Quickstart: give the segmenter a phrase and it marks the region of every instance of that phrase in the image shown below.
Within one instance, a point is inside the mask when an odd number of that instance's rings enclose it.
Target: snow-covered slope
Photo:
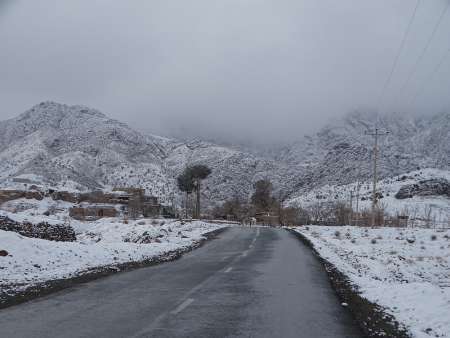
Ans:
[[[282,191],[283,198],[296,196],[321,187],[346,184],[370,178],[372,138],[363,133],[374,125],[375,118],[369,114],[353,113],[292,145],[266,152],[262,151],[253,152],[235,147],[222,146],[201,140],[181,141],[141,133],[118,121],[110,119],[97,110],[81,106],[70,106],[53,102],[42,102],[16,118],[0,122],[0,187],[24,187],[24,185],[41,184],[65,190],[75,190],[110,189],[116,186],[142,186],[151,194],[160,197],[164,203],[180,197],[175,185],[175,177],[189,164],[207,164],[212,170],[212,174],[205,182],[203,196],[206,203],[215,204],[236,196],[246,198],[251,194],[253,182],[266,177],[273,182],[277,195]],[[391,114],[378,118],[378,128],[389,130],[390,134],[380,139],[380,177],[385,178],[422,168],[450,169],[450,114],[440,114],[430,117],[415,118],[407,115]]]
[[[117,121],[108,118],[103,114],[96,110],[81,106],[70,106],[52,102],[42,102],[18,117],[0,123],[0,187],[23,187],[23,185],[40,184],[66,190],[110,189],[115,186],[141,186],[146,188],[148,193],[159,197],[164,201],[176,196],[175,177],[189,164],[201,163],[209,166],[212,170],[212,175],[205,183],[204,195],[205,201],[220,202],[234,196],[247,197],[251,191],[253,182],[260,178],[270,178],[277,186],[285,184],[289,178],[294,177],[294,173],[288,166],[243,152],[201,141],[184,142],[140,133]]]
[[[450,196],[439,189],[431,190],[424,193],[413,193],[409,196],[400,198],[397,194],[402,187],[407,187],[411,186],[420,187],[421,184],[428,182],[440,182],[447,187],[448,192],[450,192],[450,171],[430,168],[410,172],[409,173],[381,180],[377,186],[377,190],[379,197],[379,205],[389,214],[393,216],[398,215],[407,215],[413,218],[426,218],[431,220],[436,224],[443,226],[449,226],[450,216]],[[350,203],[351,193],[353,194],[353,209],[356,210],[356,197],[359,196],[358,206],[358,210],[369,210],[371,207],[372,183],[369,179],[369,181],[357,182],[341,185],[324,185],[305,192],[299,192],[295,194],[286,202],[288,205],[309,208],[316,204],[320,204],[336,202],[343,202]]]
[[[163,149],[150,137],[138,133],[119,122],[109,119],[98,111],[80,106],[68,106],[50,102],[43,102],[16,118],[0,123],[0,179],[4,180],[16,176],[33,174],[36,180],[70,189],[97,189],[109,186],[125,184],[133,178],[142,179],[142,184],[149,182],[160,182],[159,186],[153,184],[146,188],[157,193],[167,181],[162,165],[165,154]]]
[[[374,114],[355,112],[323,128],[315,134],[288,146],[280,148],[275,154],[275,160],[297,167],[302,174],[298,181],[298,190],[307,190],[327,184],[331,185],[351,183],[358,179],[362,180],[370,178],[372,171],[372,159],[373,137],[364,133],[368,131],[373,131],[375,124],[381,131],[389,131],[388,135],[379,138],[380,149],[379,164],[379,173],[381,178],[390,177],[422,168],[433,168],[450,170],[450,113],[442,113],[431,116],[416,117],[406,114],[395,113],[376,117]]]

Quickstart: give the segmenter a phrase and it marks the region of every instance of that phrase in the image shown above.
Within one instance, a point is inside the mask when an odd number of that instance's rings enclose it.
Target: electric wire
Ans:
[[[386,91],[391,81],[401,55],[408,37],[411,30],[412,25],[416,16],[418,8],[420,4],[421,0],[417,0],[412,14],[410,18],[406,29],[396,55],[388,76],[383,86],[377,101],[377,111],[379,110]]]
[[[412,104],[425,92],[426,86],[436,75],[444,64],[446,63],[447,59],[450,55],[450,48],[446,50],[446,51],[442,56],[439,61],[433,69],[426,77],[422,84],[416,92],[411,98],[407,106],[407,107],[412,108]]]
[[[447,2],[434,26],[433,30],[419,56],[416,60],[409,73],[406,80],[403,84],[400,90],[398,95],[396,96],[395,105],[397,104],[399,99],[402,95],[406,88],[409,84],[412,78],[415,74],[417,70],[419,65],[426,54],[439,28],[449,8],[450,4],[450,0],[447,0]]]

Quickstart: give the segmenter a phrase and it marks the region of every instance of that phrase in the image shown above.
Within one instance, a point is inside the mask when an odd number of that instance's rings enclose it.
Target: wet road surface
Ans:
[[[269,228],[236,228],[229,229],[202,247],[176,261],[119,274],[84,284],[26,303],[0,311],[0,337],[194,337],[278,337],[282,338],[299,337],[362,337],[361,333],[346,310],[342,308],[329,283],[324,269],[308,248],[293,235],[285,230]]]

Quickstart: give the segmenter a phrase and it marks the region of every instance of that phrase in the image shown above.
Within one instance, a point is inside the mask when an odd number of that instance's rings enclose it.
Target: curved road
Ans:
[[[7,337],[212,337],[306,337],[361,337],[362,335],[348,313],[340,305],[330,286],[322,266],[307,248],[293,235],[283,230],[270,228],[230,228],[202,247],[172,262],[119,274],[91,282],[42,298],[0,311],[0,337]]]

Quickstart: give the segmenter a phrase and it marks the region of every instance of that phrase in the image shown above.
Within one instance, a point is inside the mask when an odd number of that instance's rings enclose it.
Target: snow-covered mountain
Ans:
[[[328,184],[333,185],[346,184],[360,180],[368,179],[372,175],[373,137],[365,133],[373,132],[376,125],[381,131],[389,131],[387,135],[379,137],[379,174],[380,178],[392,177],[404,173],[422,168],[450,169],[450,113],[441,113],[433,116],[417,117],[406,114],[388,114],[376,117],[372,114],[355,112],[323,128],[315,134],[288,146],[279,149],[271,154],[276,161],[289,164],[301,173],[296,191],[301,190],[305,191]]]
[[[103,189],[108,190],[116,186],[138,186],[145,187],[149,193],[166,200],[178,196],[174,178],[189,164],[200,163],[210,166],[213,172],[206,182],[204,192],[205,200],[219,202],[233,196],[247,197],[255,180],[268,177],[278,186],[285,185],[294,174],[287,166],[243,152],[201,141],[184,142],[141,133],[118,121],[110,119],[97,110],[81,106],[70,106],[53,102],[44,102],[39,104],[17,117],[0,123],[0,185],[4,187],[40,184],[66,190],[81,190]]]
[[[261,177],[270,179],[276,188],[276,194],[282,191],[283,198],[294,198],[311,190],[325,186],[342,185],[369,178],[372,170],[371,162],[373,138],[363,133],[375,125],[375,118],[369,114],[353,113],[294,144],[265,152],[219,145],[199,140],[183,141],[144,134],[132,129],[125,124],[109,118],[97,110],[82,106],[70,106],[53,102],[42,102],[17,117],[0,123],[0,187],[28,186],[33,184],[67,190],[111,189],[116,186],[140,186],[164,201],[179,197],[174,178],[189,164],[207,164],[212,170],[212,175],[205,181],[203,198],[213,205],[235,196],[247,198],[252,191],[252,184]],[[381,129],[390,131],[389,135],[380,138],[380,178],[390,177],[421,168],[450,169],[450,114],[440,114],[430,117],[415,118],[408,115],[395,114],[378,117],[377,126]]]

